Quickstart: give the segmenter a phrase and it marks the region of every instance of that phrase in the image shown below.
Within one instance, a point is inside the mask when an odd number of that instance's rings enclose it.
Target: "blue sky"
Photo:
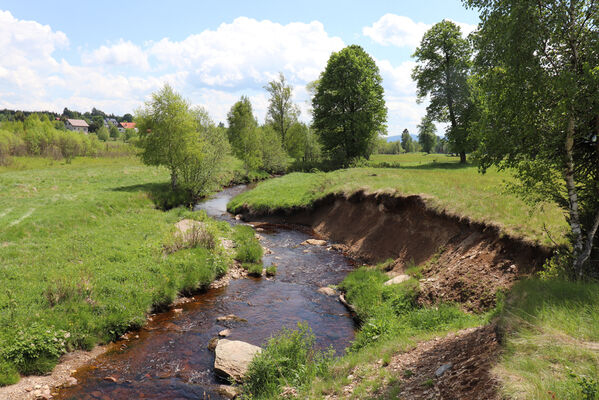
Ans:
[[[406,127],[413,132],[427,104],[416,105],[415,86],[409,77],[414,61],[410,58],[423,32],[433,24],[445,18],[459,23],[465,32],[472,30],[479,18],[474,11],[465,9],[458,0],[434,1],[306,1],[290,3],[279,1],[111,1],[97,2],[0,0],[0,108],[41,109],[60,111],[65,107],[84,111],[96,107],[106,111],[120,114],[133,111],[140,106],[150,93],[168,82],[193,103],[206,107],[216,121],[224,121],[231,105],[243,94],[250,96],[258,119],[263,120],[268,98],[262,87],[281,71],[294,86],[295,99],[302,109],[302,120],[309,121],[308,100],[305,84],[318,77],[331,53],[351,44],[360,44],[375,59],[383,77],[389,116],[389,135],[397,135]]]

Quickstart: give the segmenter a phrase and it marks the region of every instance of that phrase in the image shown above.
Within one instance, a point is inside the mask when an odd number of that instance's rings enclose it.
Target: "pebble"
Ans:
[[[217,334],[222,337],[227,337],[231,334],[231,330],[229,329],[225,329],[221,331]]]
[[[111,376],[108,376],[104,378],[105,381],[109,381],[115,383],[117,382],[117,379],[115,377]]]
[[[436,377],[440,377],[447,371],[452,368],[453,364],[450,362],[451,363],[444,364],[438,368],[435,372]]]

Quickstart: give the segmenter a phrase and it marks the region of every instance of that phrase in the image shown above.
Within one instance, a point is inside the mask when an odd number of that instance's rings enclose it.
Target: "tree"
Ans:
[[[427,108],[427,114],[435,121],[451,123],[446,135],[455,151],[459,153],[461,163],[466,163],[466,153],[474,149],[474,141],[469,135],[469,124],[473,106],[470,100],[470,93],[468,79],[470,74],[472,50],[468,41],[462,37],[460,27],[447,19],[435,25],[424,34],[420,45],[416,50],[413,56],[417,59],[417,66],[413,69],[412,77],[417,83],[418,102],[422,102],[426,98],[430,98],[430,102]]]
[[[404,129],[401,136],[401,145],[405,152],[413,152],[415,151],[415,147],[413,141],[413,140],[408,130],[409,129]]]
[[[591,253],[599,223],[599,105],[599,40],[597,32],[599,17],[599,5],[591,0],[540,0],[536,1],[496,0],[467,0],[467,5],[479,8],[482,14],[479,31],[474,38],[478,53],[476,63],[480,88],[476,95],[481,104],[481,116],[477,127],[482,138],[480,157],[483,170],[492,164],[503,168],[514,168],[521,184],[520,188],[529,200],[553,200],[567,211],[571,233],[572,251],[571,267],[576,277],[581,278]]]
[[[240,100],[233,105],[227,116],[228,124],[228,138],[234,153],[236,157],[243,161],[247,169],[259,169],[262,165],[262,155],[260,151],[260,144],[257,131],[258,124],[253,114],[251,102],[247,96],[242,96]]]
[[[418,138],[419,143],[421,146],[423,151],[430,154],[434,149],[437,142],[436,127],[433,122],[431,118],[427,115],[425,115],[418,126],[419,133]]]
[[[319,137],[324,149],[331,155],[338,157],[345,164],[358,157],[368,157],[373,147],[372,144],[380,134],[384,134],[386,130],[387,109],[385,105],[382,81],[378,68],[372,58],[358,45],[351,45],[331,55],[325,68],[320,77],[313,100],[313,126],[316,133]]]
[[[101,125],[99,129],[96,132],[97,138],[103,141],[108,141],[109,137],[109,131],[107,127],[103,125]]]
[[[171,176],[171,188],[177,189],[179,169],[186,157],[185,151],[192,146],[197,139],[196,122],[193,114],[190,109],[189,103],[185,100],[167,84],[160,90],[152,94],[151,99],[145,103],[144,107],[137,110],[136,115],[137,124],[140,136],[141,157],[144,163],[151,165],[162,165],[169,168]]]
[[[217,128],[207,111],[201,107],[197,107],[191,111],[195,121],[197,136],[196,140],[191,141],[188,147],[184,150],[183,157],[183,161],[178,169],[182,188],[188,193],[189,197],[193,200],[200,198],[210,193],[219,182],[219,177],[222,171],[223,162],[230,151],[230,146],[225,131]]]
[[[129,113],[125,113],[127,114],[124,114],[122,119],[124,120],[122,121],[129,122],[133,122],[133,115]]]
[[[292,101],[292,87],[288,85],[283,74],[280,72],[278,80],[270,81],[264,88],[269,92],[270,96],[268,108],[266,116],[266,123],[271,125],[280,136],[282,143],[286,143],[286,136],[289,129],[297,120],[300,112],[298,107]]]
[[[116,140],[120,137],[120,133],[117,127],[111,124],[109,130],[110,138]]]

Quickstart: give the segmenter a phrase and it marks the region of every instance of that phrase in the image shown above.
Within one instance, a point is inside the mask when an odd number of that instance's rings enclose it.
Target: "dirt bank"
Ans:
[[[358,192],[350,196],[330,195],[316,202],[312,207],[277,210],[267,213],[256,213],[247,207],[242,214],[245,220],[255,220],[308,225],[318,234],[331,240],[345,245],[350,256],[370,262],[377,262],[391,258],[395,260],[391,266],[390,275],[401,273],[411,265],[422,265],[421,298],[422,303],[432,303],[442,300],[462,303],[466,309],[477,311],[484,310],[494,305],[496,291],[510,287],[519,276],[529,274],[537,269],[550,253],[549,249],[523,240],[502,235],[498,227],[479,223],[430,209],[420,196],[400,197],[383,193],[371,194]]]

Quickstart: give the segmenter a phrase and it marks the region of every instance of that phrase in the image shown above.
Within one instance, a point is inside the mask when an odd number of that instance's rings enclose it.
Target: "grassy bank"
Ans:
[[[0,321],[0,384],[8,384],[18,379],[17,372],[28,374],[43,373],[51,369],[60,354],[68,350],[78,348],[88,349],[97,343],[113,340],[129,329],[141,326],[147,313],[170,303],[178,293],[192,291],[207,284],[225,271],[230,261],[217,240],[202,240],[199,246],[189,248],[173,242],[176,222],[184,218],[202,219],[209,238],[233,235],[227,223],[215,223],[202,213],[193,213],[181,207],[165,212],[157,209],[153,200],[168,184],[169,176],[165,169],[146,167],[133,158],[75,158],[71,164],[39,158],[18,158],[14,163],[0,170]]]
[[[391,156],[403,166],[399,168],[375,168],[371,167],[347,169],[324,173],[294,173],[275,179],[260,183],[254,190],[239,195],[230,202],[228,208],[234,212],[239,212],[245,204],[255,210],[264,211],[297,206],[309,206],[314,201],[331,193],[342,193],[349,194],[361,189],[371,192],[378,191],[392,192],[402,195],[422,195],[429,206],[437,210],[442,210],[477,221],[499,225],[505,233],[518,237],[523,237],[545,245],[553,245],[551,238],[561,244],[566,243],[567,224],[561,211],[555,206],[548,204],[540,204],[535,207],[529,206],[506,188],[506,182],[510,182],[513,178],[507,173],[491,171],[484,175],[478,173],[477,167],[472,165],[461,166],[445,155],[429,156],[442,159],[449,158],[451,162],[431,162],[425,155],[407,155]]]

